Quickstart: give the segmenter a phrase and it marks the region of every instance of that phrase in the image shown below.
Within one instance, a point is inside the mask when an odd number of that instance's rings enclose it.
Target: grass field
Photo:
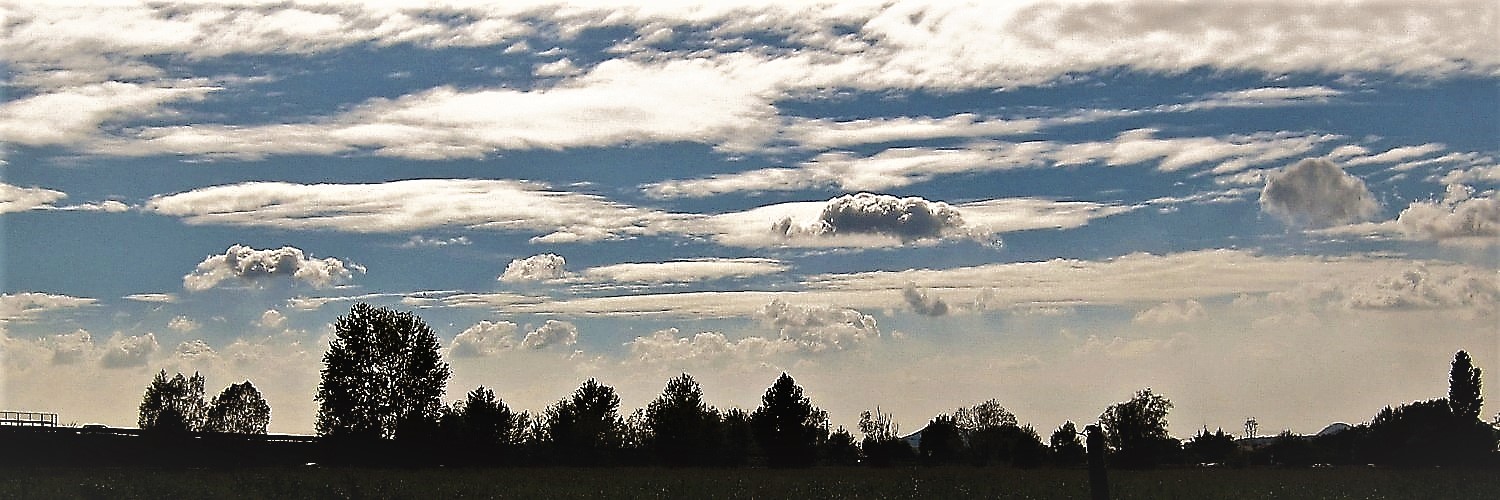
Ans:
[[[997,498],[1072,499],[1089,497],[1085,470],[1021,470],[986,468],[820,468],[800,470],[618,468],[584,469],[552,468],[438,469],[306,468],[233,469],[28,468],[0,470],[0,498],[603,498]],[[1297,470],[1253,469],[1198,469],[1110,472],[1113,499],[1222,498],[1231,499],[1304,498],[1371,499],[1424,498],[1480,499],[1500,497],[1500,476],[1495,470],[1329,468]]]

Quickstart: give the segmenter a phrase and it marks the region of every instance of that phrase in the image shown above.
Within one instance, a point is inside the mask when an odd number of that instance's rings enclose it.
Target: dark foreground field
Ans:
[[[1088,497],[1085,470],[1019,470],[984,468],[820,468],[800,470],[611,468],[607,469],[519,468],[481,469],[401,469],[304,467],[235,469],[63,468],[7,468],[0,471],[0,498],[603,498],[1045,498],[1072,499]],[[1113,499],[1231,498],[1426,498],[1471,499],[1500,498],[1500,474],[1484,469],[1406,469],[1328,468],[1295,470],[1255,469],[1190,469],[1111,473]]]

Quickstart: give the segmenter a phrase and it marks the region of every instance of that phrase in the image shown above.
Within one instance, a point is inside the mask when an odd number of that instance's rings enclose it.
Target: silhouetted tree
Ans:
[[[690,375],[684,373],[669,380],[661,395],[646,406],[644,418],[650,436],[646,438],[648,446],[660,461],[670,465],[700,465],[710,460],[717,454],[720,418],[717,410],[704,402],[701,387]]]
[[[831,433],[824,447],[824,454],[827,464],[845,466],[854,465],[859,462],[860,450],[856,444],[853,435],[845,428],[841,426]]]
[[[1276,436],[1265,451],[1270,455],[1271,463],[1275,465],[1298,467],[1305,467],[1310,466],[1317,462],[1317,454],[1309,439],[1292,433],[1289,429]]]
[[[1450,375],[1448,400],[1452,413],[1457,417],[1467,420],[1478,420],[1483,402],[1481,394],[1481,370],[1473,366],[1470,356],[1464,351],[1460,349],[1456,354],[1451,366]]]
[[[1363,438],[1356,448],[1358,456],[1365,462],[1412,465],[1459,464],[1476,462],[1495,451],[1496,437],[1494,428],[1480,421],[1454,415],[1448,401],[1443,398],[1383,408],[1368,425]]]
[[[139,407],[138,426],[143,430],[165,433],[195,432],[202,430],[207,411],[204,399],[204,378],[196,372],[189,378],[179,373],[169,380],[163,369],[155,377],[144,393],[143,401]]]
[[[1099,418],[1107,442],[1116,455],[1114,463],[1123,467],[1150,467],[1174,453],[1178,445],[1167,433],[1167,414],[1173,406],[1170,401],[1147,388],[1137,393],[1131,400],[1111,405]]]
[[[827,413],[812,405],[810,399],[803,395],[803,389],[796,385],[792,377],[783,373],[763,395],[762,404],[751,415],[751,423],[757,441],[767,457],[769,465],[777,467],[809,466],[816,458],[818,444],[826,438],[828,431]]]
[[[271,409],[260,393],[250,382],[238,384],[232,384],[214,398],[207,413],[205,430],[216,432],[248,434],[266,434],[270,418]]]
[[[467,394],[465,400],[456,403],[445,411],[441,426],[451,438],[467,444],[483,448],[492,448],[511,444],[516,422],[515,416],[504,402],[497,398],[492,390],[480,386]]]
[[[569,396],[546,408],[545,417],[546,435],[558,459],[571,463],[587,465],[603,463],[611,458],[621,449],[624,439],[625,423],[618,411],[620,399],[612,387],[598,383],[595,379],[590,378]]]
[[[1210,434],[1205,427],[1184,444],[1185,452],[1197,463],[1224,463],[1230,460],[1238,448],[1233,436],[1226,433],[1221,428]]]
[[[320,435],[390,439],[400,432],[415,434],[435,428],[446,383],[450,375],[449,365],[442,361],[436,336],[429,326],[414,314],[361,303],[352,306],[349,314],[338,318],[334,324],[335,335],[325,356],[321,381],[316,396],[319,406],[316,427]]]
[[[972,433],[988,429],[995,429],[1006,426],[1018,426],[1018,421],[1014,414],[1005,408],[996,399],[991,399],[971,407],[963,407],[956,410],[953,414],[953,419],[958,428],[964,433]]]
[[[958,426],[952,416],[944,414],[935,417],[921,432],[921,440],[919,444],[919,454],[924,462],[937,465],[953,463],[959,459],[964,450],[964,442]]]
[[[1045,459],[1046,449],[1039,436],[1030,426],[1019,426],[1016,416],[994,399],[973,406],[956,410],[954,414],[954,422],[967,445],[967,454],[971,462],[977,465],[996,463],[1027,467],[1039,465]]]
[[[864,436],[860,444],[867,465],[884,466],[907,461],[915,457],[911,446],[899,437],[899,426],[895,424],[891,415],[883,412],[878,408],[873,412],[867,410],[861,413],[859,428]]]
[[[753,429],[750,414],[740,408],[732,408],[723,414],[722,423],[720,427],[722,447],[719,454],[719,463],[726,465],[743,465],[754,452],[755,445]]]
[[[1081,465],[1085,459],[1085,449],[1081,441],[1076,425],[1070,421],[1066,421],[1050,435],[1049,442],[1055,463],[1064,466],[1074,466]]]

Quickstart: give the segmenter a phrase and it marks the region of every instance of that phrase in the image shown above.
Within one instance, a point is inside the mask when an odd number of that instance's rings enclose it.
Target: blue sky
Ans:
[[[780,371],[791,372],[840,425],[878,404],[911,431],[936,414],[994,398],[1040,429],[1093,420],[1107,406],[1146,386],[1174,400],[1173,432],[1184,437],[1202,426],[1235,429],[1251,415],[1266,427],[1312,433],[1331,421],[1364,421],[1386,404],[1443,396],[1452,352],[1467,348],[1481,367],[1500,358],[1500,198],[1500,56],[1494,52],[1496,6],[1486,2],[1021,3],[895,2],[664,2],[647,7],[610,2],[454,2],[407,8],[334,1],[277,3],[8,3],[0,42],[6,69],[0,113],[0,253],[0,407],[61,413],[63,421],[132,425],[139,395],[155,370],[203,372],[214,387],[249,379],[267,395],[276,432],[311,432],[318,372],[333,320],[357,300],[416,312],[437,329],[454,372],[449,398],[483,383],[516,408],[539,410],[591,376],[620,389],[626,407],[644,406],[675,373],[695,374],[716,406],[752,407]]]

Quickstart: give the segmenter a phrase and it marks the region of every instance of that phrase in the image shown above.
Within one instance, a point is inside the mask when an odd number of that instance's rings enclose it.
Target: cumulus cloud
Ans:
[[[194,339],[179,343],[174,352],[174,356],[185,359],[196,360],[215,357],[217,353],[207,342],[201,339]]]
[[[598,196],[552,190],[546,184],[507,180],[421,179],[372,184],[297,184],[277,182],[256,182],[209,187],[176,194],[155,196],[145,206],[155,213],[183,218],[188,224],[209,224],[303,230],[326,230],[361,233],[390,233],[449,227],[544,233],[533,241],[543,242],[593,241],[652,233],[668,215],[611,202]]]
[[[893,196],[861,193],[853,195],[846,195],[829,200],[815,219],[801,223],[788,216],[774,223],[769,229],[775,236],[791,240],[813,238],[848,236],[875,235],[894,238],[904,243],[937,239],[962,233],[965,224],[962,215],[950,205],[942,202],[933,202],[916,197],[898,198]]]
[[[704,234],[725,245],[744,247],[819,247],[870,248],[933,243],[943,240],[974,240],[990,243],[994,234],[1037,229],[1065,229],[1083,226],[1095,219],[1128,212],[1136,207],[1077,201],[1059,201],[1031,198],[1016,198],[978,201],[955,205],[915,197],[899,198],[893,196],[862,193],[838,197],[824,202],[792,202],[765,206],[745,211],[720,214],[676,223],[673,227],[689,234]]]
[[[947,303],[940,298],[930,296],[925,292],[917,288],[913,282],[903,289],[902,294],[904,299],[914,312],[927,316],[943,316],[949,313],[949,307]]]
[[[263,328],[272,329],[279,329],[285,324],[286,318],[282,313],[274,309],[267,309],[261,316],[257,323]]]
[[[516,345],[515,336],[518,329],[516,324],[504,321],[492,322],[485,320],[467,328],[456,336],[450,345],[449,352],[451,356],[458,358],[489,357],[514,349]]]
[[[1184,301],[1164,303],[1139,312],[1134,316],[1133,321],[1139,324],[1151,324],[1166,325],[1193,322],[1204,317],[1205,313],[1203,305],[1198,301],[1189,299]]]
[[[838,351],[853,348],[863,343],[880,337],[880,331],[873,317],[852,309],[816,306],[797,306],[778,299],[768,304],[760,311],[759,318],[762,323],[778,331],[780,340],[793,343],[801,349],[811,352]]]
[[[1310,281],[1287,289],[1266,294],[1265,299],[1268,303],[1290,309],[1315,312],[1321,310],[1448,311],[1465,318],[1488,316],[1500,311],[1500,274],[1495,270],[1446,265],[1430,262],[1412,262],[1405,265],[1363,274],[1341,276],[1319,281]]]
[[[94,344],[91,334],[83,329],[79,329],[72,333],[55,335],[44,340],[43,344],[52,351],[51,362],[57,365],[68,365],[75,364],[88,358],[94,349]]]
[[[1396,228],[1408,238],[1423,240],[1473,242],[1492,244],[1500,243],[1495,237],[1500,237],[1500,200],[1492,190],[1481,196],[1474,196],[1471,188],[1461,185],[1450,185],[1448,195],[1441,201],[1421,201],[1413,202],[1399,214],[1395,222]]]
[[[153,354],[161,349],[153,332],[137,336],[130,336],[117,334],[109,339],[103,347],[103,353],[99,361],[103,367],[115,369],[145,366]]]
[[[49,189],[33,187],[20,187],[0,182],[0,214],[24,211],[47,207],[52,203],[66,197],[65,193]]]
[[[1319,227],[1363,221],[1375,215],[1379,208],[1374,196],[1361,179],[1346,172],[1329,160],[1309,157],[1281,171],[1267,174],[1265,186],[1261,194],[1260,203],[1262,209],[1292,223]]]
[[[578,335],[578,330],[574,324],[565,321],[547,320],[544,325],[526,334],[521,343],[521,347],[529,349],[542,349],[555,346],[570,346],[577,343]]]
[[[756,361],[774,355],[786,353],[796,349],[797,345],[789,341],[768,339],[763,337],[754,336],[733,340],[718,332],[702,332],[689,336],[679,336],[678,328],[669,328],[638,337],[625,344],[629,362],[652,365],[668,365],[684,363],[693,363],[701,365],[721,366],[728,361]]]
[[[14,294],[0,294],[0,324],[9,321],[28,321],[34,319],[39,315],[53,311],[78,308],[97,304],[97,299],[76,297],[66,295],[37,292],[22,292]]]
[[[286,276],[318,288],[326,288],[348,281],[355,272],[362,273],[366,270],[357,264],[347,264],[335,258],[316,259],[306,255],[301,249],[289,246],[278,249],[259,250],[243,245],[232,245],[223,255],[211,256],[199,263],[194,271],[183,278],[184,287],[190,291],[202,291],[215,287],[227,280],[250,281],[277,276]]]
[[[200,325],[198,322],[186,316],[175,316],[168,322],[167,329],[180,333],[190,332],[198,329]]]
[[[461,246],[471,245],[472,241],[467,236],[460,236],[448,238],[443,238],[427,237],[419,235],[413,235],[405,242],[400,245],[401,248],[417,248],[426,247],[437,248],[456,245]]]
[[[571,274],[566,269],[566,258],[555,254],[547,253],[513,260],[508,264],[504,272],[498,277],[499,281],[510,283],[522,283],[555,280],[567,277]]]
[[[1450,269],[1434,270],[1420,264],[1401,273],[1377,277],[1349,286],[1345,291],[1347,305],[1354,308],[1367,309],[1474,309],[1484,312],[1494,312],[1500,304],[1500,274],[1493,272],[1460,272]]]
[[[565,321],[549,320],[539,327],[518,338],[519,327],[514,323],[506,321],[493,322],[485,320],[467,328],[458,334],[451,343],[449,349],[450,355],[457,358],[472,358],[497,356],[503,353],[520,349],[537,350],[576,345],[578,338],[578,329],[574,324]]]

